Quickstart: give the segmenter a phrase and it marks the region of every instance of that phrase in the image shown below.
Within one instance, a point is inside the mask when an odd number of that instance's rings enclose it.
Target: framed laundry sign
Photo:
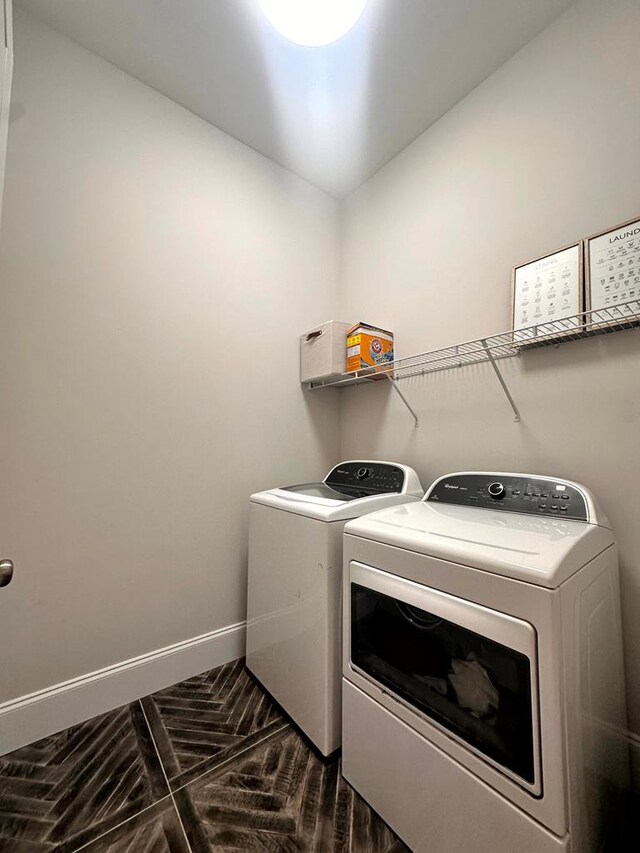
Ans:
[[[640,287],[640,218],[623,223],[615,228],[596,234],[586,240],[586,290],[587,310],[600,311],[601,315],[591,319],[598,322],[611,315],[612,321],[631,315],[639,313]]]
[[[575,316],[584,311],[583,245],[581,241],[544,256],[515,267],[512,274],[512,326],[514,343],[524,345],[551,340],[572,334],[580,328],[581,320]]]

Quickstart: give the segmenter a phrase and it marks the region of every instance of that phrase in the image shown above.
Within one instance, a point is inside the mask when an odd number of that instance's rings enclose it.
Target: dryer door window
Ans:
[[[395,579],[402,588],[387,594],[362,583],[354,583],[352,573],[351,594],[351,663],[359,670],[494,764],[534,789],[537,775],[537,714],[534,710],[537,694],[535,682],[535,632],[530,625],[499,613],[401,579]],[[508,643],[499,641],[502,619],[507,620],[506,631]]]

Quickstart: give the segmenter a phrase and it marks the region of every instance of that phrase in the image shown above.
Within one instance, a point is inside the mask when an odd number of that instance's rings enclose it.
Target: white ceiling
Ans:
[[[362,18],[343,40],[323,48],[302,48],[286,41],[266,22],[255,0],[18,0],[19,4],[56,29],[288,169],[335,196],[343,197],[386,163],[567,8],[573,0],[371,0]]]

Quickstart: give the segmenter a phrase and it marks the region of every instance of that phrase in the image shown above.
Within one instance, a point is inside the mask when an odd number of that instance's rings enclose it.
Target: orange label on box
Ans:
[[[359,323],[347,332],[347,373],[368,368],[376,368],[376,370],[384,370],[394,358],[394,342],[392,333],[364,323]]]

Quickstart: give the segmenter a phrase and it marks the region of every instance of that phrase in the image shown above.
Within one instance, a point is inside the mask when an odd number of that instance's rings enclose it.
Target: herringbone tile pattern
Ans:
[[[100,836],[96,840],[81,848],[82,853],[191,853],[171,797],[169,797],[109,831]]]
[[[169,793],[166,782],[140,707],[135,704],[98,717],[17,751],[0,759],[0,851],[48,851],[65,842],[72,843],[73,838],[90,826],[94,829],[94,837],[135,814]]]
[[[0,758],[0,853],[199,853],[239,851],[326,853],[380,853],[405,850],[392,833],[342,779],[338,761],[322,761],[247,672],[241,660],[196,677]]]
[[[239,750],[284,726],[286,721],[272,701],[251,677],[240,660],[195,677],[141,700],[168,778],[174,789],[233,756]]]
[[[338,760],[327,763],[319,759],[297,732],[288,727],[221,772],[212,772],[180,790],[176,797],[193,853],[237,850],[258,852],[273,851],[333,851],[337,853],[370,853],[374,851],[387,851],[395,844],[394,850],[404,849],[383,822],[342,779]]]

